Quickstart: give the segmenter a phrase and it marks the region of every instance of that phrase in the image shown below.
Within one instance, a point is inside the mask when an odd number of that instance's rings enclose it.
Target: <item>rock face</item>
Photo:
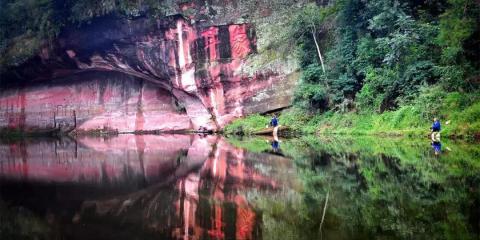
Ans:
[[[51,127],[56,124],[75,125],[77,131],[89,131],[99,129],[108,129],[125,132],[159,130],[163,131],[196,129],[204,127],[210,130],[219,130],[234,119],[251,113],[271,111],[289,106],[297,78],[293,70],[275,69],[263,69],[251,71],[248,60],[257,54],[257,34],[255,24],[248,22],[248,18],[242,18],[235,10],[235,6],[245,13],[248,6],[235,1],[229,2],[223,8],[200,1],[184,2],[180,4],[170,3],[176,12],[170,16],[159,19],[139,18],[131,20],[109,16],[95,20],[92,24],[77,28],[69,27],[59,36],[53,48],[42,50],[38,56],[21,66],[1,76],[0,109],[0,128],[16,128],[25,130]],[[265,10],[259,16],[267,18],[273,13]]]
[[[157,87],[153,84],[124,74],[114,73],[87,73],[78,75],[67,80],[61,79],[45,84],[40,84],[19,89],[7,90],[0,92],[0,109],[3,115],[2,123],[11,128],[20,128],[27,131],[38,129],[48,129],[58,126],[64,129],[74,127],[76,119],[77,131],[97,129],[115,130],[132,132],[137,131],[149,131],[159,129],[171,131],[191,129],[190,118],[176,106],[175,100],[168,91]]]

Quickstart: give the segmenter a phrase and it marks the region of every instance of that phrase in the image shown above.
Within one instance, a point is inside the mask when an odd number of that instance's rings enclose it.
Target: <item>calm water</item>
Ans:
[[[367,138],[316,138],[288,139],[277,142],[267,138],[231,139],[215,136],[171,135],[121,135],[113,138],[49,139],[26,139],[14,141],[0,141],[0,239],[254,239],[480,239],[480,149],[477,145],[458,142],[444,142],[432,145],[428,140],[418,140]]]

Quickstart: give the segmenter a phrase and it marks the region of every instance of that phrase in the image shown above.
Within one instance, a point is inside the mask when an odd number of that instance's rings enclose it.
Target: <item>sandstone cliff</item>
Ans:
[[[144,16],[132,19],[112,15],[93,20],[89,25],[66,27],[52,46],[44,48],[38,55],[22,65],[1,75],[0,88],[0,128],[27,130],[50,128],[54,126],[71,127],[76,120],[76,131],[86,131],[106,129],[122,132],[147,131],[171,131],[194,130],[204,127],[210,130],[218,130],[234,119],[251,113],[271,111],[289,106],[297,78],[295,61],[271,56],[275,49],[268,49],[269,43],[293,9],[302,5],[303,1],[173,1],[166,1],[168,16],[156,19]]]

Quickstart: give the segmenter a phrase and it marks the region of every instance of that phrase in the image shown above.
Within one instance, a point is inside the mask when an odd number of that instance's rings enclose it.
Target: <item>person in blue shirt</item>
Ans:
[[[436,118],[434,118],[434,121],[431,128],[432,133],[431,134],[432,141],[439,141],[440,137],[441,126],[440,121]]]
[[[441,126],[440,121],[436,118],[434,118],[434,121],[431,128],[432,130],[432,132],[440,132],[441,128]]]
[[[271,118],[270,125],[273,127],[277,127],[278,125],[278,120],[276,115],[273,115],[272,120]]]

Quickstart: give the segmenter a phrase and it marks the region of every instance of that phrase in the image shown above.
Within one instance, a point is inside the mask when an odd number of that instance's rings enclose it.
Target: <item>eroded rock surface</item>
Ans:
[[[276,7],[282,7],[283,2],[272,4],[261,11],[251,10],[253,6],[235,1],[219,4],[197,1],[177,3],[172,1],[172,15],[159,19],[141,17],[134,19],[104,17],[80,28],[68,27],[57,39],[53,48],[45,49],[35,58],[21,66],[2,75],[0,98],[0,128],[34,129],[51,127],[57,120],[68,125],[76,118],[78,131],[87,131],[99,129],[108,129],[125,132],[158,130],[163,131],[197,129],[204,127],[210,130],[218,130],[236,118],[255,112],[265,112],[289,106],[297,78],[292,68],[258,69],[252,72],[249,59],[258,54],[255,19],[270,18]],[[248,17],[248,8],[256,17]]]

